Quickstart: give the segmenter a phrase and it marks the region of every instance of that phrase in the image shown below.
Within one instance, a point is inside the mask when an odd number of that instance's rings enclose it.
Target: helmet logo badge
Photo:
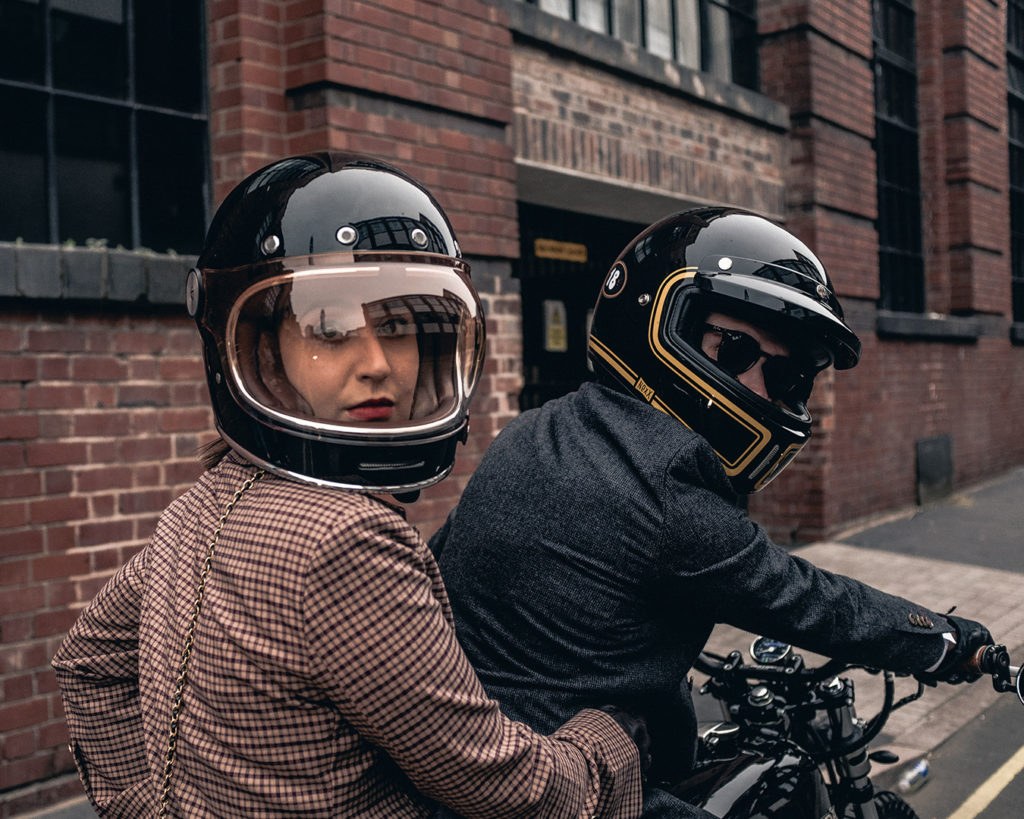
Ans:
[[[603,288],[603,295],[609,298],[613,298],[621,293],[626,283],[626,268],[620,261],[612,267],[607,276]]]
[[[426,247],[428,240],[425,231],[420,228],[415,228],[410,232],[410,237],[413,243],[418,247],[422,248]]]
[[[276,234],[268,234],[263,240],[261,244],[261,249],[265,255],[270,256],[281,247],[281,240]]]
[[[718,266],[720,270],[725,271],[730,270],[733,265],[733,260],[728,257],[723,257],[718,260]]]
[[[356,229],[349,225],[346,225],[339,228],[336,233],[336,238],[339,243],[345,245],[354,245],[358,236]]]

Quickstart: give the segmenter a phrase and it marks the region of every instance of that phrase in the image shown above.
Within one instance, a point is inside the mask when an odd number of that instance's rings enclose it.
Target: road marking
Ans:
[[[1024,768],[1024,747],[1022,747],[979,787],[968,798],[948,819],[973,819],[981,813]]]

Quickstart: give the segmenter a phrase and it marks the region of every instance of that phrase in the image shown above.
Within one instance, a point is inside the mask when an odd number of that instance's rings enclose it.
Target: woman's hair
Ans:
[[[231,450],[230,446],[219,436],[213,440],[199,446],[197,452],[199,458],[204,468],[208,470],[216,466]]]

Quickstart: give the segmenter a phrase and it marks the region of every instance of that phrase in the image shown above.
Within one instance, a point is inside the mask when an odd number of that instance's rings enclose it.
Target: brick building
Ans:
[[[489,352],[468,442],[451,477],[409,510],[426,535],[440,524],[488,442],[511,416],[588,378],[583,352],[588,309],[610,260],[641,226],[673,210],[705,203],[744,206],[786,222],[829,266],[865,353],[856,370],[823,379],[814,396],[815,440],[771,488],[751,500],[751,511],[783,542],[813,540],[867,515],[910,504],[1024,463],[1024,439],[1008,433],[1024,392],[1024,198],[1024,11],[1019,0],[334,0],[0,0],[0,110],[12,112],[0,134],[0,635],[0,816],[22,813],[81,793],[71,762],[49,659],[79,608],[149,535],[160,512],[197,474],[195,447],[212,436],[197,340],[182,308],[183,278],[213,208],[242,176],[280,155],[330,147],[377,154],[411,171],[436,193],[453,219],[488,313]]]

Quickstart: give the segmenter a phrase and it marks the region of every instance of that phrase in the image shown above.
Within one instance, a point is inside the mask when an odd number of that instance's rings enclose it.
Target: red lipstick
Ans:
[[[389,399],[372,399],[349,408],[348,413],[357,420],[362,421],[384,421],[389,420],[394,411],[394,402]]]

